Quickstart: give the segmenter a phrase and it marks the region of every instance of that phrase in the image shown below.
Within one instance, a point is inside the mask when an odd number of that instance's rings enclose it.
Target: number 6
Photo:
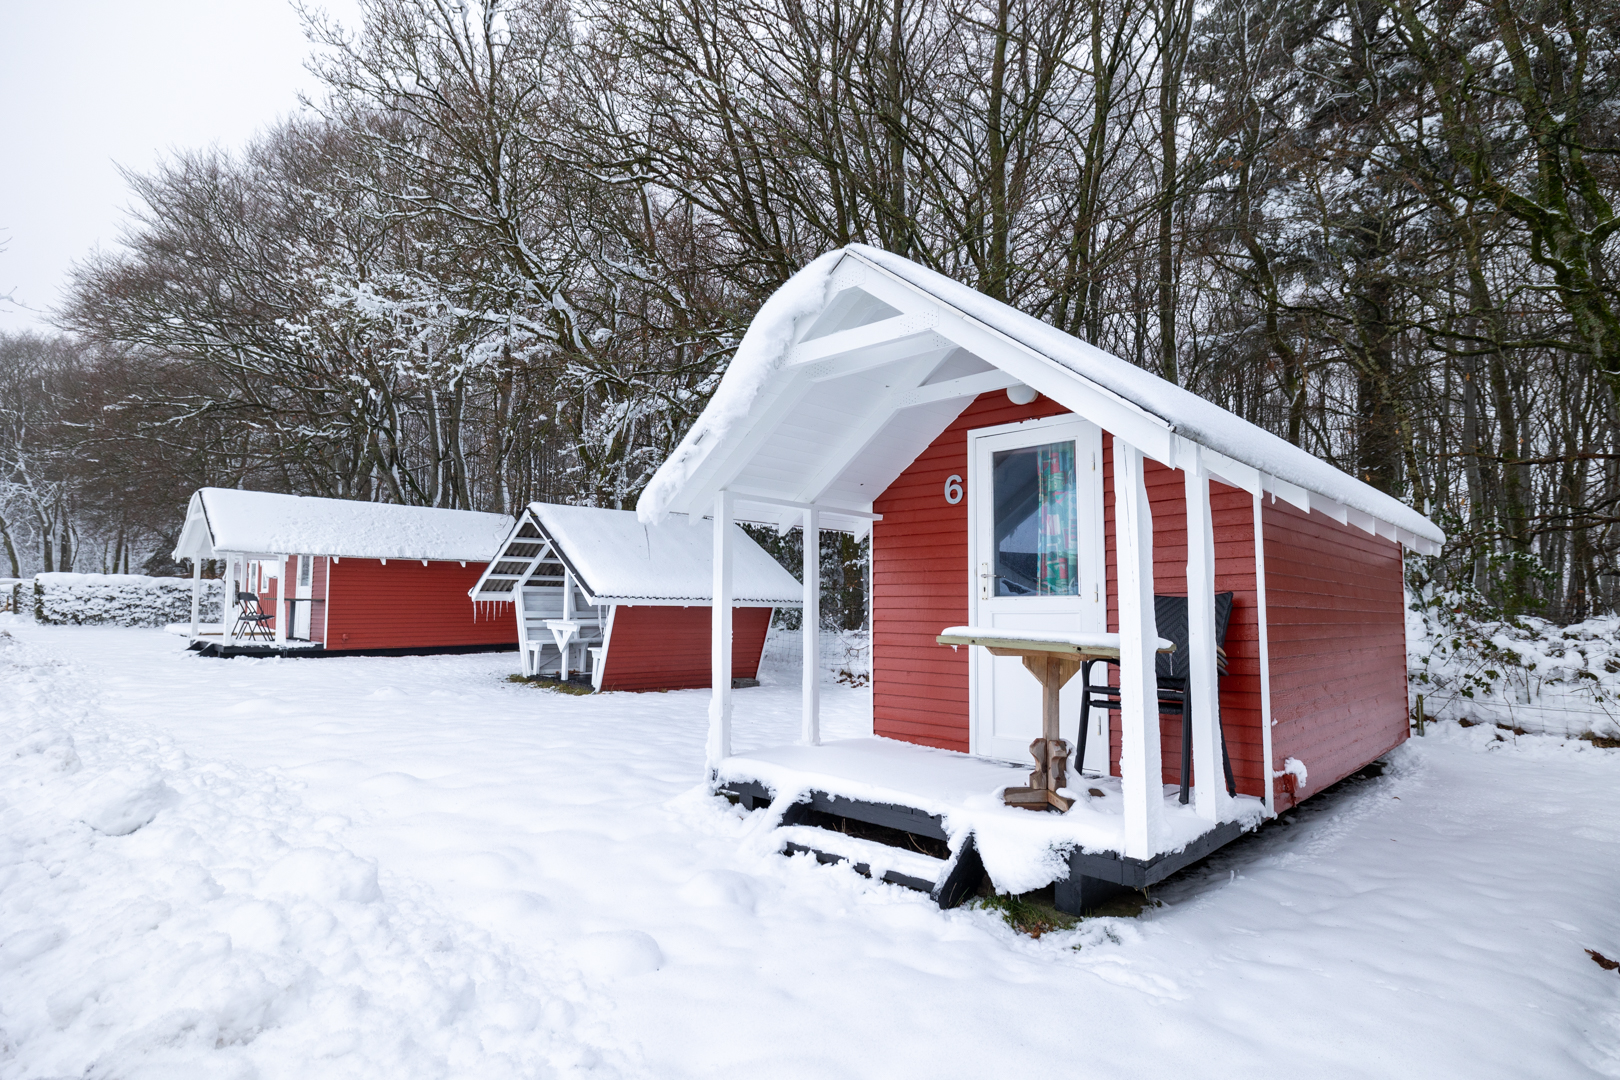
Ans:
[[[959,504],[963,497],[962,476],[953,473],[946,479],[944,487],[944,496],[947,503],[953,505]]]

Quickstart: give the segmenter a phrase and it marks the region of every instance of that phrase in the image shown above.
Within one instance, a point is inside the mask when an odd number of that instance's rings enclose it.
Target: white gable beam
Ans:
[[[930,373],[937,362],[936,358],[931,357],[915,362],[897,376],[889,390],[877,399],[848,431],[822,458],[822,464],[796,495],[796,501],[806,504],[816,504],[852,461],[881,434],[883,428],[903,406],[899,403],[908,395],[917,393],[920,384]]]
[[[804,370],[812,381],[823,382],[863,373],[924,354],[939,359],[954,350],[954,345],[930,330],[920,333],[872,345],[857,351],[791,368],[795,371]]]
[[[981,394],[1005,389],[1019,384],[1020,380],[1002,370],[993,370],[937,383],[920,386],[913,390],[896,394],[896,410],[950,400],[975,398]]]
[[[1058,366],[1024,344],[949,308],[941,301],[875,267],[861,287],[890,306],[909,313],[933,312],[936,333],[1114,434],[1124,438],[1156,461],[1173,462],[1172,432],[1166,422],[1116,394]]]
[[[933,327],[934,320],[925,312],[908,312],[887,319],[841,331],[790,346],[785,357],[786,366],[793,367],[810,364],[883,345],[888,345],[928,333]]]

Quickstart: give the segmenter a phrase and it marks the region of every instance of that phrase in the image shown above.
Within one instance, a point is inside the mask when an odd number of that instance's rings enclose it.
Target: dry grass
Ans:
[[[565,682],[545,676],[526,677],[517,674],[507,676],[507,682],[530,686],[576,696],[593,694],[594,690],[590,685],[571,682]]]
[[[1047,932],[1071,929],[1080,923],[1078,918],[1058,910],[1047,901],[1033,893],[1018,895],[994,894],[980,898],[973,902],[974,907],[997,913],[1012,929],[1037,939]]]

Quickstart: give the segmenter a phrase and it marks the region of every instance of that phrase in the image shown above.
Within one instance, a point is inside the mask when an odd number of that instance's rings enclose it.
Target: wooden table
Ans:
[[[994,657],[1017,657],[1042,686],[1042,734],[1029,745],[1037,766],[1029,778],[1029,787],[1008,787],[1003,795],[1006,804],[1036,810],[1051,808],[1066,812],[1074,803],[1057,792],[1067,785],[1067,769],[1071,746],[1060,738],[1059,721],[1060,690],[1088,660],[1117,660],[1120,655],[1119,635],[1100,633],[1080,634],[998,630],[994,628],[952,627],[938,635],[938,644],[955,646],[966,645],[983,647]]]

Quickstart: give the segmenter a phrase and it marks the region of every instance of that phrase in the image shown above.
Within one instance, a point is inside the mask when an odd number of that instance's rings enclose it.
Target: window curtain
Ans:
[[[1062,442],[1039,447],[1037,462],[1039,483],[1038,588],[1040,595],[1078,595],[1077,510],[1074,443]]]

